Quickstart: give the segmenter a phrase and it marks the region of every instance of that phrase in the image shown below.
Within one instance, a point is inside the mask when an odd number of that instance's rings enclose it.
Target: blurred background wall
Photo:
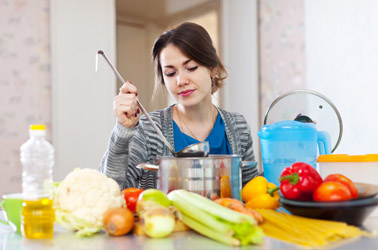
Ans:
[[[19,156],[19,147],[28,139],[28,128],[29,124],[38,122],[46,125],[49,131],[49,138],[51,141],[52,108],[51,87],[51,75],[50,68],[51,64],[50,41],[50,4],[48,0],[30,1],[22,1],[0,0],[0,7],[0,129],[0,194],[20,191],[21,171]]]

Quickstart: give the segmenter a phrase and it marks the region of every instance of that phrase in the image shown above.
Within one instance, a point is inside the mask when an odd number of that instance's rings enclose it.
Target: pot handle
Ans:
[[[248,169],[255,168],[257,166],[257,162],[255,161],[241,161],[241,163],[240,168],[243,169]],[[256,169],[257,171],[257,168]]]
[[[141,169],[152,171],[158,171],[159,169],[159,165],[156,165],[148,163],[141,163],[137,165],[136,168]]]

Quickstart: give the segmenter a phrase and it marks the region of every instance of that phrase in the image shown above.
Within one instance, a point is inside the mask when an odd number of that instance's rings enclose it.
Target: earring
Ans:
[[[215,79],[215,77],[211,77],[211,87],[215,86],[214,85]]]

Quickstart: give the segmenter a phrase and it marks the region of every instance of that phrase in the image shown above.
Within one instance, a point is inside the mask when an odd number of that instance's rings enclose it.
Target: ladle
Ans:
[[[136,100],[138,105],[142,111],[162,140],[168,148],[174,157],[207,157],[209,154],[209,145],[207,141],[192,144],[177,152],[176,152],[158,127],[156,125],[148,113],[140,102],[138,98]],[[124,85],[125,81],[117,70],[113,65],[105,54],[102,50],[99,50],[96,55],[96,71],[97,73],[98,65],[98,54],[102,55],[109,65],[120,81]]]

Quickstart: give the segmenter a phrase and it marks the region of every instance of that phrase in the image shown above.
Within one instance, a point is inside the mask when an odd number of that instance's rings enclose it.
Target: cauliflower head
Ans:
[[[101,230],[103,226],[103,216],[106,211],[111,208],[121,207],[125,205],[125,201],[118,184],[112,179],[94,169],[85,168],[83,169],[76,169],[67,175],[65,179],[60,183],[56,190],[54,198],[54,203],[56,219],[57,223],[66,228],[75,231],[78,236],[89,236]]]

